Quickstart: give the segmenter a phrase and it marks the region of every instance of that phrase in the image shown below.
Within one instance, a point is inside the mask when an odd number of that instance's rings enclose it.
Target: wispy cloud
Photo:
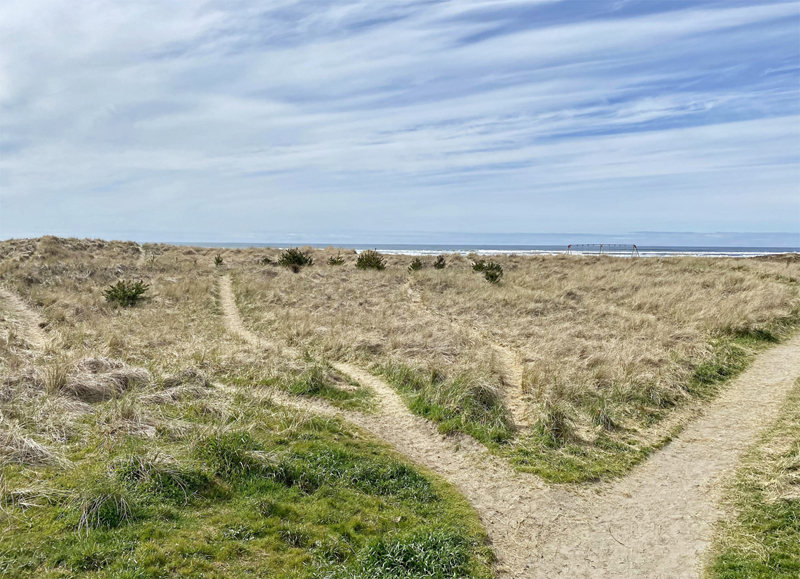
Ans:
[[[4,236],[55,230],[84,235],[135,222],[144,236],[176,231],[195,238],[208,231],[233,237],[285,231],[328,232],[371,224],[370,229],[476,231],[619,231],[653,229],[800,231],[799,5],[795,2],[741,1],[430,1],[209,1],[119,3],[108,0],[89,4],[48,0],[0,6],[0,227]]]

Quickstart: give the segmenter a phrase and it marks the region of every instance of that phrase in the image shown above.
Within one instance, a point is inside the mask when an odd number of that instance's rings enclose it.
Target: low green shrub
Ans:
[[[221,255],[217,254],[214,259],[214,263],[216,267],[223,265],[224,261]]]
[[[443,269],[446,267],[446,263],[445,256],[443,255],[439,255],[434,262],[433,267],[436,269]]]
[[[292,268],[294,272],[298,268],[313,265],[313,259],[309,254],[296,248],[290,248],[281,254],[278,261],[279,265]]]
[[[384,270],[386,266],[385,263],[385,258],[378,252],[374,250],[365,250],[359,254],[356,263],[356,268],[364,270],[371,269],[380,270]]]
[[[328,265],[331,266],[337,266],[342,265],[345,263],[345,259],[339,254],[338,253],[336,257],[332,256],[328,259]]]
[[[486,265],[486,264],[485,260],[479,259],[481,260],[475,260],[472,265],[472,268],[474,272],[480,272],[478,273],[485,271]]]
[[[131,307],[135,305],[144,298],[144,294],[149,290],[149,286],[140,280],[134,281],[119,280],[116,284],[111,285],[104,293],[105,298],[108,303],[116,304],[122,307]]]
[[[271,257],[266,256],[261,258],[260,263],[262,265],[275,265],[275,261],[270,258]]]
[[[503,275],[503,271],[502,267],[498,263],[490,262],[484,266],[483,271],[485,279],[491,283],[497,283]]]
[[[422,269],[424,265],[422,261],[419,257],[415,257],[412,261],[408,267],[408,269],[409,273],[414,271],[418,271]]]

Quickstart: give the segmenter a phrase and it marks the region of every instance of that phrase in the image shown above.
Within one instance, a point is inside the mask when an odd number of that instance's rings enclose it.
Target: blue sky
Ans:
[[[800,5],[799,1],[675,0],[562,0],[202,1],[149,2],[28,0],[0,5],[0,238],[47,234],[166,240],[278,241],[283,239],[377,241],[407,234],[437,242],[444,232],[490,234],[580,232],[606,234],[646,231],[717,232],[788,232],[800,240]]]

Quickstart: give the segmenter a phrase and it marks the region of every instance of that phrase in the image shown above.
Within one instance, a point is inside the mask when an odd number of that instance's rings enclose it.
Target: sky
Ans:
[[[637,232],[697,232],[697,240],[716,232],[757,233],[760,239],[800,241],[800,3],[796,0],[387,0],[135,1],[28,0],[0,3],[0,238],[52,235],[164,241],[336,241],[358,243],[411,239],[423,242],[462,238],[534,240],[550,234],[633,235]]]

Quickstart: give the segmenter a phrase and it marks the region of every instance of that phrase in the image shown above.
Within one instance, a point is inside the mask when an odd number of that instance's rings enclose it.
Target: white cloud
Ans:
[[[59,207],[61,218],[85,228],[108,217],[114,207],[140,213],[134,193],[146,190],[147,202],[160,208],[159,227],[203,214],[202,204],[219,206],[217,228],[234,233],[240,230],[236,211],[262,214],[265,222],[279,228],[292,220],[309,231],[351,226],[346,219],[331,223],[330,208],[358,198],[354,221],[381,220],[379,211],[392,206],[398,227],[405,228],[419,215],[411,203],[428,203],[435,213],[461,196],[461,230],[486,230],[485,215],[503,213],[484,195],[493,190],[518,211],[546,208],[560,223],[586,222],[558,199],[565,191],[579,199],[600,188],[613,206],[640,199],[672,198],[676,187],[701,198],[700,206],[718,206],[714,177],[740,201],[721,207],[715,219],[769,229],[799,227],[797,190],[799,161],[796,72],[771,77],[763,71],[782,69],[797,51],[797,3],[785,2],[665,11],[630,17],[611,3],[602,18],[589,14],[570,23],[534,21],[523,27],[512,16],[523,9],[547,8],[541,18],[562,8],[558,2],[289,2],[74,2],[34,0],[0,7],[0,119],[3,153],[0,162],[0,228],[14,223],[39,232],[47,221],[29,206]],[[607,226],[660,229],[663,212],[654,210],[642,224],[643,208],[626,223],[620,213]],[[492,221],[494,227],[519,229],[526,221],[516,216]],[[307,199],[298,215],[291,215],[292,197]],[[742,200],[772,200],[761,209]],[[478,33],[487,36],[479,41],[464,40]]]

